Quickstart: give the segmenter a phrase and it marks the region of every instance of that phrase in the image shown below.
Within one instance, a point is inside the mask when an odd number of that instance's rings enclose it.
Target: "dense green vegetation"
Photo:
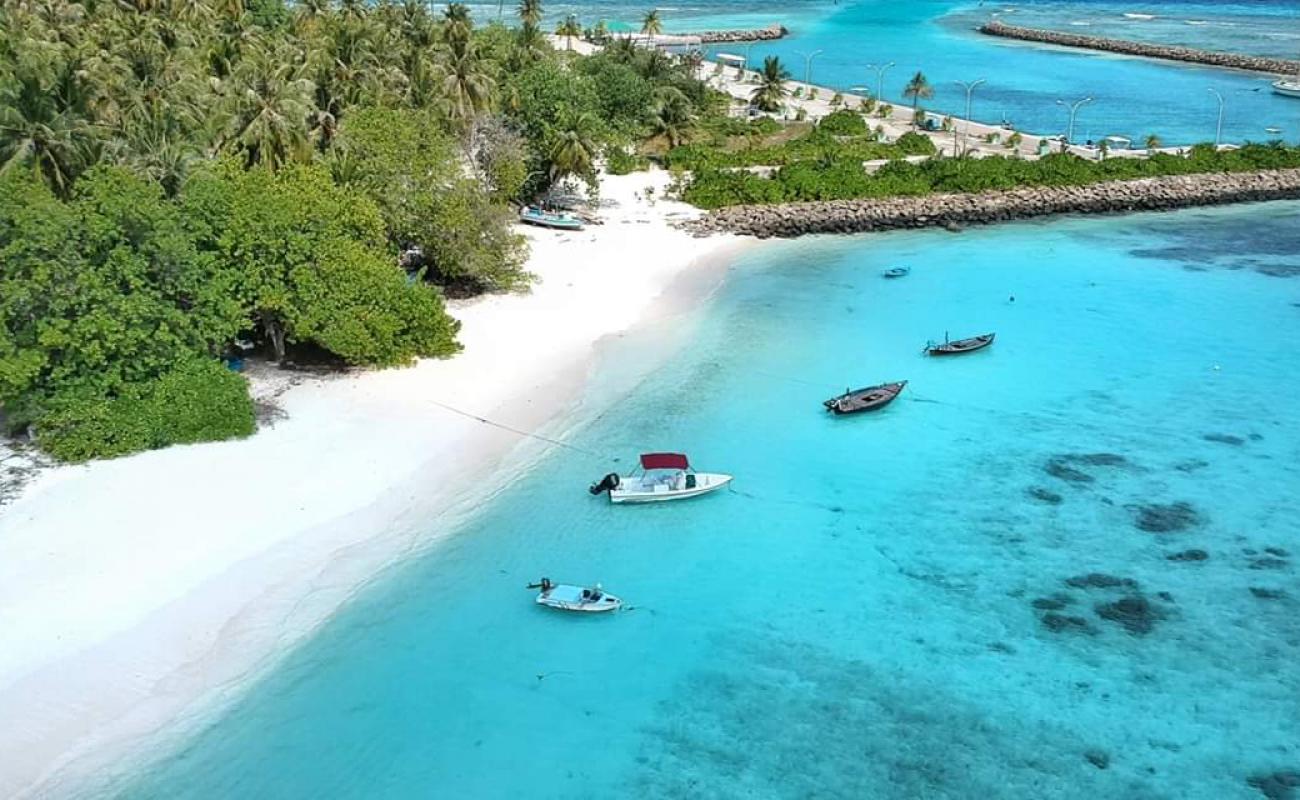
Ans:
[[[768,179],[743,170],[708,168],[695,173],[680,190],[685,200],[706,209],[733,205],[925,195],[932,193],[969,193],[1032,186],[1063,186],[1156,176],[1292,168],[1300,168],[1300,148],[1271,145],[1249,145],[1233,150],[1217,151],[1210,145],[1196,146],[1187,157],[1160,153],[1147,158],[1113,158],[1100,161],[1086,160],[1070,154],[1052,154],[1036,161],[1006,157],[929,159],[920,163],[893,161],[872,174],[866,174],[859,158],[813,159],[789,162]]]
[[[456,323],[444,312],[443,295],[514,289],[526,284],[524,241],[511,230],[515,206],[562,179],[592,180],[599,153],[617,151],[625,169],[640,162],[626,149],[651,136],[679,145],[701,116],[716,116],[719,100],[677,59],[619,42],[590,59],[552,50],[542,32],[539,0],[520,2],[516,29],[498,23],[476,28],[466,5],[356,0],[18,0],[0,5],[0,419],[9,430],[31,430],[50,453],[75,460],[250,433],[255,422],[245,380],[220,363],[236,341],[250,340],[281,360],[312,354],[349,364],[389,366],[456,352]],[[577,36],[581,25],[566,19],[561,35]]]
[[[931,140],[922,134],[908,132],[893,143],[881,142],[877,134],[869,131],[866,120],[856,111],[842,110],[828,115],[806,133],[796,138],[779,140],[782,128],[770,119],[765,122],[775,128],[757,122],[747,125],[733,121],[721,127],[727,134],[673,148],[664,159],[669,167],[697,171],[756,166],[780,166],[803,162],[862,161],[901,158],[914,155],[932,155],[937,151]],[[736,147],[731,144],[738,141],[742,146]]]

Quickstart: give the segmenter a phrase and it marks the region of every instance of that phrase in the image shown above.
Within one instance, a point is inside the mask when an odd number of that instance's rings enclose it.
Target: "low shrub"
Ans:
[[[184,364],[148,383],[130,385],[117,396],[107,397],[88,392],[71,392],[49,399],[48,409],[35,428],[38,442],[49,453],[62,460],[76,462],[121,455],[176,444],[228,439],[250,435],[255,429],[254,411],[245,379],[217,361],[195,360]]]

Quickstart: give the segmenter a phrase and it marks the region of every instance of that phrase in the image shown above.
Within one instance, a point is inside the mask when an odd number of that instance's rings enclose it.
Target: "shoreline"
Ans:
[[[278,397],[289,417],[245,440],[170,448],[116,460],[50,469],[0,512],[0,620],[13,644],[0,655],[0,713],[7,721],[0,747],[11,767],[0,776],[0,794],[14,798],[102,791],[104,782],[154,760],[215,714],[350,598],[405,559],[434,547],[551,447],[438,408],[435,401],[524,430],[565,431],[582,422],[583,395],[606,340],[662,317],[666,308],[698,308],[744,241],[727,235],[702,243],[669,223],[700,212],[667,199],[648,205],[638,193],[650,184],[661,198],[669,176],[658,171],[603,179],[601,225],[571,234],[528,229],[532,250],[527,268],[539,277],[530,294],[485,297],[449,307],[463,323],[461,355],[408,368],[305,381]]]
[[[1189,207],[1300,199],[1300,168],[1233,173],[1202,173],[1121,180],[1066,186],[1039,186],[965,194],[937,194],[869,199],[814,201],[757,205],[738,205],[719,208],[681,225],[703,237],[723,232],[764,238],[792,238],[813,234],[847,234],[887,230],[942,227],[958,232],[963,225],[988,224],[1070,214],[1103,214],[1163,211]]]

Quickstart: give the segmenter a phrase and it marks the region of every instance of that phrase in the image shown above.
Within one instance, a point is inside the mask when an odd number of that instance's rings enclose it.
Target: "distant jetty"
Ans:
[[[777,40],[783,38],[790,33],[784,25],[774,24],[765,28],[746,30],[705,31],[694,34],[703,44]]]
[[[933,227],[957,228],[972,224],[987,224],[1061,214],[1088,214],[1162,210],[1242,202],[1300,198],[1300,169],[1221,173],[1169,176],[1064,187],[1035,187],[967,194],[946,194],[926,196],[727,207],[713,211],[699,219],[681,223],[684,228],[699,235],[726,232],[762,238]]]
[[[1266,73],[1291,75],[1300,73],[1300,61],[1202,50],[1197,49],[1066,33],[1049,30],[1014,26],[991,20],[977,29],[982,33],[1006,38],[1130,55]]]
[[[611,34],[611,38],[621,38],[630,39],[639,44],[658,46],[692,46],[704,44],[737,43],[777,40],[789,35],[789,30],[783,25],[775,23],[765,28],[742,30],[715,30],[696,32],[665,34],[645,34],[633,32],[620,32]]]

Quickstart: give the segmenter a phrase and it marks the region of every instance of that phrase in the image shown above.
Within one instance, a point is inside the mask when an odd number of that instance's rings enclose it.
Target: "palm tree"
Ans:
[[[781,108],[782,102],[788,93],[785,83],[790,77],[790,73],[781,63],[777,56],[767,56],[764,60],[763,66],[759,76],[760,82],[751,95],[751,103],[760,110],[768,112],[775,112]]]
[[[86,88],[76,67],[68,62],[37,65],[18,61],[9,80],[0,85],[0,175],[26,165],[39,174],[56,194],[66,198],[77,175],[94,161],[101,131],[91,120],[88,113]]]
[[[477,115],[489,109],[492,105],[495,82],[482,68],[472,45],[467,42],[452,41],[452,45],[440,61],[441,88],[449,119],[464,131]]]
[[[919,99],[928,99],[933,97],[933,90],[923,73],[918,70],[905,87],[902,95],[912,98],[913,122],[913,127],[917,127],[918,123],[917,111]]]
[[[472,22],[469,8],[465,4],[457,2],[448,3],[443,15],[444,35],[448,41],[468,41],[472,33]]]
[[[539,26],[542,19],[542,7],[541,0],[520,0],[518,8],[518,15],[522,23],[526,26]]]
[[[638,52],[635,66],[642,77],[652,82],[657,82],[668,77],[673,72],[673,65],[671,57],[661,49],[655,48],[645,52]]]
[[[684,93],[675,87],[668,86],[656,90],[650,111],[650,124],[655,134],[664,136],[670,148],[675,147],[681,144],[694,120],[691,103]]]
[[[229,122],[225,141],[243,154],[247,166],[259,165],[274,170],[291,161],[310,159],[311,149],[308,124],[314,113],[313,95],[316,88],[313,82],[301,76],[299,67],[283,54],[259,52],[241,61],[227,88],[225,102]]]
[[[526,62],[536,61],[546,50],[547,45],[540,28],[534,24],[526,22],[519,29],[516,40],[516,57]]]
[[[583,31],[582,27],[575,15],[571,14],[566,17],[564,21],[557,26],[556,33],[557,35],[565,38],[567,50],[572,50],[572,38],[576,36],[581,36]]]
[[[662,23],[658,9],[649,11],[644,17],[642,25],[641,32],[647,39],[651,39],[663,32]]]
[[[1162,147],[1163,143],[1160,137],[1153,133],[1147,136],[1145,140],[1146,148],[1150,151],[1154,151]]]
[[[588,112],[583,112],[556,134],[549,152],[550,168],[550,177],[554,181],[569,175],[577,175],[590,182],[597,148],[594,140],[595,118]]]

